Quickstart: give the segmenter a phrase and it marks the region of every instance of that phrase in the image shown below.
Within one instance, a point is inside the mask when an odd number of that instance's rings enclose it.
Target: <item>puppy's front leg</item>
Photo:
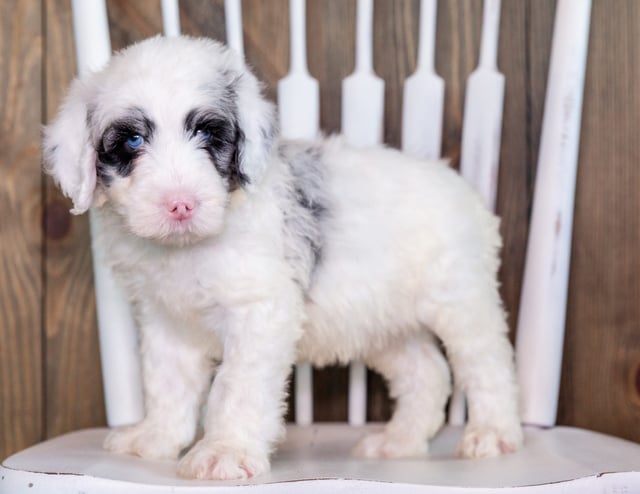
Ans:
[[[112,452],[132,454],[150,459],[176,459],[181,450],[190,445],[195,437],[200,405],[213,371],[211,361],[202,345],[192,340],[182,331],[174,327],[161,317],[156,309],[143,306],[140,320],[142,369],[145,399],[145,418],[140,423],[113,429],[105,440],[104,447]]]
[[[266,301],[232,309],[229,314],[226,332],[223,336],[224,346],[223,361],[215,378],[208,401],[204,438],[195,445],[179,463],[178,470],[180,475],[190,478],[222,480],[248,478],[269,471],[269,455],[274,444],[284,434],[283,417],[286,382],[295,356],[295,343],[299,335],[299,320],[295,317],[294,310],[274,301]]]

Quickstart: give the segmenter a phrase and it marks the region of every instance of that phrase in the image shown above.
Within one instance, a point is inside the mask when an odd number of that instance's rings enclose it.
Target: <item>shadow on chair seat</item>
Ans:
[[[175,462],[143,460],[139,458],[108,453],[100,447],[108,429],[89,429],[68,434],[45,442],[14,455],[2,463],[0,492],[9,493],[27,491],[33,494],[76,493],[153,493],[243,492],[260,493],[327,492],[425,493],[498,492],[505,494],[516,491],[530,493],[587,492],[627,493],[640,492],[640,446],[623,440],[575,428],[557,427],[550,429],[526,428],[526,447],[517,453],[496,459],[478,460],[459,460],[454,457],[455,445],[463,430],[457,427],[447,427],[433,440],[429,459],[396,460],[359,460],[350,456],[349,450],[361,436],[380,426],[350,427],[344,425],[319,424],[307,427],[289,426],[286,440],[274,455],[272,473],[247,482],[213,482],[191,481],[175,477]]]

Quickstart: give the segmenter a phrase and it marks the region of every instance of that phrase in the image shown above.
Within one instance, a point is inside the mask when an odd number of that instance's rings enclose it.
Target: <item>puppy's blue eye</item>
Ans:
[[[133,135],[128,137],[126,142],[129,147],[135,150],[139,148],[144,143],[144,139],[142,136],[138,135]]]
[[[200,140],[207,141],[211,139],[212,135],[211,131],[205,128],[200,128],[196,130],[196,137],[200,139]]]

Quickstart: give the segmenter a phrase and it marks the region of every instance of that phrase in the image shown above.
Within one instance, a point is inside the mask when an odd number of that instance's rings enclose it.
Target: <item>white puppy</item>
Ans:
[[[365,457],[399,457],[425,454],[428,440],[440,429],[451,387],[448,367],[435,338],[443,343],[456,380],[468,395],[469,419],[459,450],[468,458],[494,456],[517,449],[522,442],[512,353],[496,278],[500,240],[497,219],[485,209],[476,193],[443,162],[421,162],[389,149],[352,150],[338,138],[308,142],[290,142],[278,139],[273,106],[262,97],[258,81],[238,56],[214,41],[202,39],[156,37],[128,48],[113,57],[106,69],[74,82],[56,120],[45,131],[44,151],[47,169],[80,214],[92,206],[103,227],[96,241],[127,291],[140,327],[146,415],[140,424],[113,430],[104,444],[107,449],[152,458],[175,458],[194,441],[202,403],[205,399],[204,437],[183,456],[178,467],[181,476],[216,479],[246,478],[269,470],[269,454],[283,434],[283,411],[288,375],[295,360],[309,360],[318,365],[361,359],[387,379],[397,408],[384,432],[364,438],[355,451]]]

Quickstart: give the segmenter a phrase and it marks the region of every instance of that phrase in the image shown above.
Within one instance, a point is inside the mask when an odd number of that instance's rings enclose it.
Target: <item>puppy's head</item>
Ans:
[[[105,69],[73,83],[57,117],[45,130],[44,141],[45,169],[73,202],[72,213],[81,214],[91,207],[107,206],[122,218],[130,231],[136,235],[164,243],[182,244],[215,235],[221,231],[230,194],[239,189],[247,189],[260,180],[268,163],[274,134],[274,109],[261,95],[258,81],[234,52],[213,41],[204,39],[156,37],[132,46],[115,55]]]

